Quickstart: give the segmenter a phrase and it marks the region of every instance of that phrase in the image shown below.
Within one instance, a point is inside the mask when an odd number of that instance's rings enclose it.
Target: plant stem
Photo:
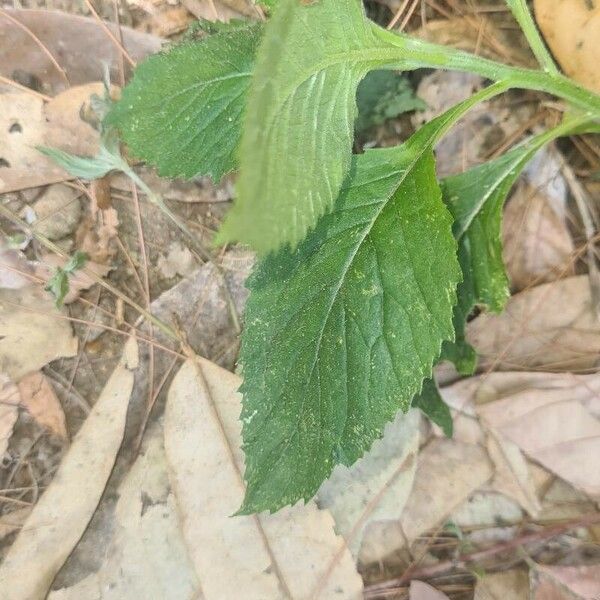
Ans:
[[[559,72],[554,61],[541,36],[525,0],[506,0],[506,2],[520,26],[537,60],[544,70],[549,73],[558,74]]]
[[[373,24],[374,34],[387,43],[389,51],[384,58],[379,56],[380,68],[384,67],[406,70],[425,68],[455,70],[473,73],[494,81],[506,81],[511,88],[521,88],[548,93],[563,99],[587,113],[590,118],[600,120],[600,96],[558,73],[514,67],[468,53],[403,35],[393,33]]]

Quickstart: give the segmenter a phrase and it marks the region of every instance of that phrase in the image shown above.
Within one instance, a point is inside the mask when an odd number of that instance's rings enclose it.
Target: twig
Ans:
[[[410,0],[404,0],[392,19],[387,26],[386,29],[391,30],[397,23],[401,17],[405,10]]]
[[[90,0],[84,0],[87,6],[92,14],[106,34],[116,46],[122,54],[132,67],[136,67],[136,63],[129,54],[123,45],[119,41],[111,31],[110,29],[101,18],[95,9]]]
[[[365,593],[367,597],[396,588],[401,587],[408,583],[413,579],[428,579],[441,576],[455,570],[468,571],[472,565],[507,551],[513,550],[530,543],[543,541],[557,536],[579,527],[587,527],[600,522],[600,513],[593,513],[571,521],[528,534],[523,535],[507,542],[501,543],[483,550],[463,555],[455,560],[444,561],[437,564],[418,568],[407,569],[402,576],[380,583],[370,585],[365,588]]]
[[[0,75],[0,82],[13,87],[37,97],[45,102],[48,102],[52,100],[52,97],[22,85],[17,82],[13,80]]]

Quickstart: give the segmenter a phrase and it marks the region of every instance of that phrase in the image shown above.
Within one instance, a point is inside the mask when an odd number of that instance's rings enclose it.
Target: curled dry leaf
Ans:
[[[536,20],[552,52],[567,75],[593,90],[600,93],[600,73],[598,69],[597,59],[600,52],[600,5],[592,1],[584,0],[534,0]]]
[[[546,386],[540,390],[532,387],[504,395],[498,395],[496,400],[479,406],[478,411],[482,419],[498,439],[506,440],[515,445],[529,457],[577,488],[596,498],[600,498],[600,472],[596,461],[600,451],[600,421],[587,406],[593,406],[597,409],[599,401],[597,397],[598,380],[577,380],[574,375],[565,374],[564,378],[571,381],[571,387],[558,386],[553,389]],[[582,390],[589,404],[581,401]],[[520,374],[515,373],[516,384],[517,390]],[[578,390],[579,385],[585,389]]]
[[[48,600],[90,600],[98,598],[105,600],[147,599],[174,600],[201,598],[200,586],[187,555],[180,529],[173,495],[170,489],[163,440],[163,426],[158,422],[147,432],[139,456],[117,490],[118,500],[114,509],[114,519],[109,529],[112,536],[105,550],[105,559],[99,569],[72,586],[51,592]]]
[[[536,367],[556,371],[592,370],[597,366],[600,353],[600,322],[591,308],[591,301],[589,279],[586,274],[538,286],[515,295],[509,299],[505,310],[501,315],[481,314],[467,325],[467,338],[480,354],[479,370],[527,370]]]
[[[232,517],[241,504],[245,492],[242,478],[243,456],[241,451],[240,396],[236,391],[240,382],[239,378],[210,362],[201,359],[186,362],[176,376],[169,392],[165,416],[165,445],[171,482],[180,516],[184,539],[206,600],[239,597],[242,589],[244,598],[261,600],[285,598],[362,598],[362,582],[343,539],[334,533],[334,522],[329,512],[319,510],[312,501],[303,506],[288,507],[276,513]]]
[[[66,419],[61,405],[49,381],[41,371],[28,374],[19,381],[18,386],[21,399],[20,403],[40,425],[44,427],[55,435],[63,439],[67,439]]]
[[[135,370],[137,366],[137,342],[132,338],[126,345],[123,357],[112,375],[87,419],[75,438],[69,451],[63,460],[52,482],[35,507],[0,567],[0,584],[5,600],[41,600],[45,597],[56,574],[80,538],[88,524],[102,495],[123,438],[128,402],[133,386]]]
[[[381,528],[376,526],[377,522],[399,519],[411,491],[416,470],[417,456],[419,448],[421,416],[419,410],[412,410],[406,414],[400,413],[395,420],[386,427],[383,438],[377,441],[366,455],[349,468],[339,465],[321,487],[317,496],[319,505],[329,510],[334,517],[337,531],[344,536],[354,556],[358,556],[364,537],[365,543],[371,547],[378,546],[377,536],[381,534]]]
[[[386,522],[385,527],[386,536],[378,539],[378,545],[370,545],[367,537],[361,551],[361,561],[366,563],[379,561],[391,552],[407,543],[411,544],[424,532],[437,526],[472,494],[477,489],[491,478],[492,474],[491,464],[485,452],[481,447],[448,439],[434,439],[419,454],[413,488],[399,520]]]
[[[73,334],[69,321],[63,318],[63,313],[56,309],[50,296],[40,288],[28,287],[17,290],[0,290],[0,371],[6,374],[12,381],[17,381],[30,372],[37,371],[50,362],[61,357],[71,357],[77,354],[77,339]]]

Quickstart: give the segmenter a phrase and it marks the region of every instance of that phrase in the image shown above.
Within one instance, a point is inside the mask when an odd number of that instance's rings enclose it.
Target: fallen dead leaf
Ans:
[[[49,381],[41,371],[28,374],[20,380],[17,386],[20,394],[21,400],[20,405],[25,408],[36,421],[55,435],[63,439],[67,440],[67,433],[65,415],[61,405]]]
[[[208,600],[238,597],[241,589],[245,599],[266,600],[270,598],[357,598],[362,597],[362,581],[344,541],[334,533],[334,521],[329,513],[318,509],[314,502],[284,509],[274,514],[230,517],[241,505],[244,489],[241,472],[243,464],[241,445],[239,378],[208,361],[198,359],[184,364],[171,385],[165,415],[165,445],[171,482],[179,512],[184,539],[204,595]]]
[[[111,81],[118,81],[120,52],[96,19],[69,14],[55,10],[24,10],[5,8],[7,12],[26,26],[49,51],[66,73],[71,85],[77,85],[102,80],[105,66],[110,67]],[[27,33],[4,18],[0,18],[0,40],[3,59],[0,63],[0,75],[10,78],[16,69],[47,86],[45,92],[57,93],[67,88],[67,83],[48,57]],[[115,36],[122,35],[123,45],[134,60],[139,61],[160,49],[163,40],[123,26],[119,28],[112,23],[104,23]]]
[[[328,509],[334,517],[337,531],[344,536],[354,556],[358,556],[364,537],[367,545],[374,547],[378,545],[377,535],[381,535],[381,527],[376,526],[377,522],[399,519],[411,491],[416,470],[417,456],[419,448],[421,416],[419,410],[413,410],[406,414],[399,414],[395,421],[386,427],[383,438],[375,443],[369,452],[350,468],[339,466],[335,468],[330,478],[323,483],[317,497],[319,506]]]
[[[18,290],[0,290],[0,372],[5,373],[12,381],[17,381],[27,374],[39,370],[48,363],[58,358],[75,356],[77,352],[77,338],[73,335],[70,323],[63,318],[63,313],[56,309],[50,296],[39,287],[29,287]]]
[[[416,580],[410,582],[409,596],[409,600],[449,600],[447,595],[424,582]]]
[[[32,511],[32,507],[26,507],[15,510],[0,517],[0,542],[8,536],[20,530]]]
[[[591,308],[589,279],[586,274],[538,286],[510,297],[504,312],[499,315],[486,313],[479,316],[467,325],[467,338],[480,354],[479,370],[530,370],[534,367],[557,371],[593,370],[597,366],[600,353],[600,323]]]
[[[186,333],[192,347],[226,365],[233,366],[237,335],[231,324],[232,307],[240,314],[249,291],[243,286],[253,261],[251,252],[233,248],[224,255],[222,265],[233,304],[227,300],[220,272],[214,264],[206,263],[191,276],[183,280],[152,302],[150,311],[166,323],[174,323],[174,314]],[[154,370],[151,369],[150,347],[146,344],[139,344],[140,364],[136,372],[136,382],[130,398],[126,432],[120,455],[102,500],[92,521],[60,572],[54,584],[58,587],[68,587],[83,579],[100,568],[104,561],[114,513],[113,499],[123,478],[127,473],[134,458],[132,454],[137,445],[140,431],[144,423],[150,385],[154,374],[154,390],[163,389],[157,401],[157,407],[162,407],[169,387],[162,384],[170,379],[169,375],[178,365],[178,358],[167,352],[154,352]],[[151,337],[164,346],[177,351],[179,346],[155,328],[153,333],[147,324],[142,324],[140,328],[143,334]],[[150,420],[150,425],[154,418],[154,413]]]
[[[173,242],[169,248],[167,254],[159,256],[157,266],[162,276],[168,280],[178,275],[186,277],[191,274],[197,267],[196,262],[190,250],[179,242]]]
[[[600,92],[600,74],[598,70],[597,60],[600,52],[600,5],[584,0],[534,0],[535,15],[538,24],[551,50],[566,74],[596,92]]]
[[[123,438],[128,402],[133,386],[135,370],[137,366],[137,342],[132,338],[126,345],[123,356],[87,419],[75,438],[68,453],[63,460],[52,482],[35,507],[0,567],[0,586],[6,600],[35,600],[45,598],[49,588],[56,574],[77,543],[90,520],[102,495]]]
[[[31,285],[32,281],[31,277],[34,272],[34,267],[27,259],[23,253],[18,250],[9,248],[3,236],[0,239],[0,288],[13,289],[19,289]]]
[[[144,599],[177,600],[201,597],[200,587],[186,551],[179,525],[177,512],[173,495],[170,489],[163,440],[163,429],[160,421],[148,431],[138,458],[118,488],[118,500],[114,510],[114,520],[110,528],[112,537],[107,545],[104,562],[97,571],[72,586],[51,592],[47,600],[91,600],[97,598],[104,600]]]
[[[513,499],[533,517],[537,517],[541,509],[541,505],[537,496],[535,486],[528,463],[517,445],[502,437],[494,434],[493,429],[489,431],[486,445],[490,458],[494,464],[494,476],[491,483],[491,487]]]
[[[503,226],[503,256],[513,291],[520,291],[534,285],[551,281],[574,274],[574,263],[572,259],[575,249],[566,221],[564,210],[560,213],[550,200],[550,196],[543,189],[539,189],[526,182],[521,182],[508,203],[504,213]]]
[[[533,588],[532,600],[597,600],[600,596],[600,565],[586,566],[553,566],[537,565],[531,572],[532,590]]]
[[[490,462],[484,450],[479,446],[446,439],[433,439],[419,454],[413,488],[399,520],[385,522],[385,538],[379,538],[377,545],[368,544],[369,538],[365,539],[361,552],[361,562],[367,563],[380,561],[388,554],[406,544],[411,544],[424,532],[436,527],[471,495],[476,490],[490,479],[493,473]]]
[[[479,406],[478,411],[482,419],[498,439],[505,439],[514,444],[532,459],[560,477],[593,497],[600,497],[600,474],[597,463],[597,457],[600,452],[600,420],[567,388],[552,390],[531,388],[506,396],[500,396],[495,401]],[[520,373],[513,376],[519,381]],[[599,403],[598,399],[594,398],[594,404]]]
[[[473,600],[529,600],[529,580],[528,575],[525,571],[516,569],[492,574],[486,574],[477,581]]]
[[[15,384],[4,375],[0,375],[0,409],[0,461],[7,450],[11,435],[18,416],[18,407],[21,400],[18,389]]]
[[[505,542],[513,538],[515,534],[515,523],[521,523],[524,515],[522,509],[515,501],[503,494],[495,491],[486,485],[476,491],[466,500],[449,516],[448,521],[461,531],[463,544],[472,544],[476,546],[484,545],[488,546],[496,543]]]
[[[81,118],[80,112],[93,93],[102,95],[104,88],[102,83],[91,83],[83,86],[70,88],[46,103],[41,99],[25,92],[11,92],[0,93],[0,130],[11,132],[5,136],[0,156],[8,164],[1,170],[0,183],[0,193],[30,188],[71,179],[70,175],[37,150],[36,146],[51,146],[74,154],[91,156],[97,152],[99,141],[99,133]]]

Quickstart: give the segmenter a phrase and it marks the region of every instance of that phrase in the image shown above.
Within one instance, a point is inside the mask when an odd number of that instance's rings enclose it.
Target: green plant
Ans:
[[[261,257],[247,285],[251,290],[240,358],[244,377],[242,414],[247,490],[241,513],[275,509],[312,497],[336,464],[351,465],[367,451],[397,412],[417,405],[451,435],[451,417],[431,378],[433,365],[441,358],[452,360],[463,374],[474,371],[476,356],[464,339],[465,321],[475,305],[501,311],[509,293],[501,255],[500,226],[504,199],[526,163],[539,148],[558,136],[600,129],[600,97],[560,74],[541,40],[524,0],[507,0],[541,65],[541,70],[517,68],[384,30],[367,19],[359,0],[280,0],[267,24],[241,23],[204,28],[204,38],[187,41],[143,62],[104,123],[119,130],[132,154],[157,166],[161,175],[192,177],[205,174],[217,178],[238,167],[237,198],[218,235],[218,242],[242,241],[256,250]],[[454,69],[479,74],[495,83],[423,126],[401,146],[352,155],[357,86],[370,70],[412,70],[420,68]],[[462,174],[437,182],[433,150],[437,141],[474,105],[514,87],[550,93],[567,103],[562,124],[524,142],[497,159]]]

